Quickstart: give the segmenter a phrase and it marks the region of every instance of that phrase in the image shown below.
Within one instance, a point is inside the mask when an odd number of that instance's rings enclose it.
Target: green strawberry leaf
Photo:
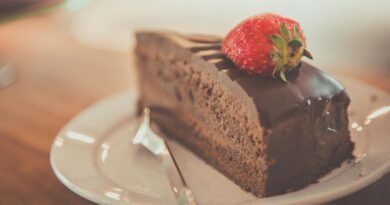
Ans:
[[[280,77],[283,81],[287,82],[286,77],[284,71],[280,71]]]
[[[278,66],[275,66],[272,73],[272,77],[275,78],[276,74],[278,71]]]
[[[274,52],[270,52],[269,54],[271,59],[275,61],[280,61],[281,59],[281,54],[279,52],[275,51]]]
[[[289,32],[287,27],[285,23],[282,23],[279,28],[280,30],[280,32],[282,36],[285,40],[288,40],[289,38]]]
[[[294,27],[293,34],[293,38],[296,39],[300,39],[299,30],[297,23]]]
[[[276,54],[274,52],[270,52],[269,55],[272,60],[276,57]]]
[[[280,59],[278,62],[277,60],[275,66],[273,70],[272,76],[275,78],[277,73],[282,71],[283,67],[283,65]]]
[[[285,41],[281,36],[277,35],[272,35],[271,34],[270,39],[275,46],[279,49],[282,50],[284,48],[285,42]]]

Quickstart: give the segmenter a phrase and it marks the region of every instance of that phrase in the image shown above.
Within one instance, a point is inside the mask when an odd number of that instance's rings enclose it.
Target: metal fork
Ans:
[[[191,190],[188,186],[176,162],[168,145],[165,140],[153,131],[151,127],[150,116],[150,108],[144,108],[141,123],[137,131],[135,136],[132,141],[133,144],[141,144],[152,153],[160,158],[162,162],[162,166],[167,176],[168,180],[177,202],[177,204],[182,205],[197,205],[195,199]]]

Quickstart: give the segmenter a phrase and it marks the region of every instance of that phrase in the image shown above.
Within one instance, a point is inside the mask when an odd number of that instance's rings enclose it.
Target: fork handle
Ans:
[[[177,195],[176,199],[179,205],[197,205],[197,204],[193,195],[192,190],[187,187],[185,187],[180,190],[179,191],[178,195]]]
[[[197,205],[197,203],[191,190],[187,185],[183,176],[171,152],[167,143],[165,141],[165,143],[167,150],[168,151],[163,154],[159,156],[162,157],[162,167],[167,176],[168,181],[171,188],[175,196],[178,205]]]

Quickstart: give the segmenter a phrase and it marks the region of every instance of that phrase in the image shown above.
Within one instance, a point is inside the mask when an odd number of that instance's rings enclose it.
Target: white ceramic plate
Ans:
[[[53,143],[50,158],[52,167],[56,175],[64,185],[81,196],[99,204],[130,204],[134,205],[157,204],[175,204],[174,200],[167,181],[159,166],[159,161],[151,154],[142,147],[131,145],[131,138],[137,125],[134,118],[137,95],[137,91],[129,91],[108,98],[95,104],[72,119],[60,132]],[[274,197],[259,199],[243,191],[236,185],[181,146],[174,142],[170,142],[174,154],[183,173],[200,205],[222,204],[226,205],[233,204],[259,205],[264,204],[270,205],[293,204],[317,204],[338,198],[356,191],[368,185],[378,179],[390,170],[390,137],[389,132],[390,112],[390,99],[388,94],[360,82],[343,77],[338,77],[346,87],[352,99],[350,120],[353,139],[356,143],[355,153],[358,157],[359,161],[355,163],[345,164],[320,180],[320,182],[299,191]]]

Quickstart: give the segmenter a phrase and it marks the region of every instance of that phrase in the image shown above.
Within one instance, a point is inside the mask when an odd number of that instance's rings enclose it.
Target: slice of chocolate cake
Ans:
[[[349,99],[342,85],[329,75],[304,62],[300,63],[299,67],[287,74],[287,82],[271,78],[248,74],[238,69],[221,51],[221,39],[216,37],[191,35],[187,36],[172,33],[146,32],[136,32],[137,44],[135,50],[141,93],[139,108],[150,107],[152,111],[152,119],[158,123],[166,134],[180,142],[245,190],[249,191],[260,197],[274,195],[300,189],[316,181],[346,160],[352,158],[353,145],[349,136],[347,110]]]

